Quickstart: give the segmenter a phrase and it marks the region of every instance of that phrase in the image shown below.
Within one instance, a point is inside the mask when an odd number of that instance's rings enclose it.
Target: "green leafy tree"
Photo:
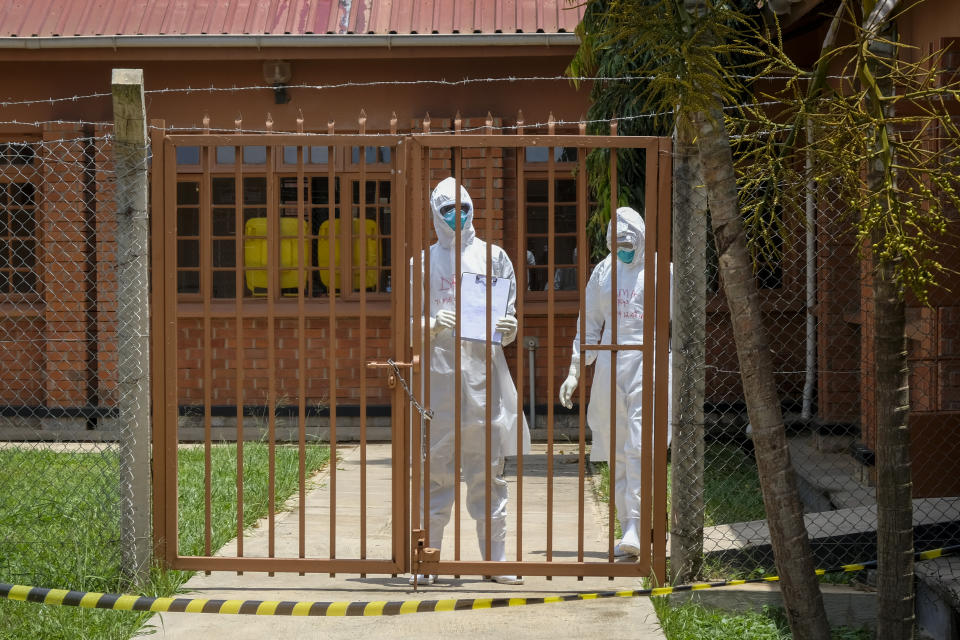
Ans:
[[[780,103],[775,117],[757,108],[736,125],[752,144],[750,150],[739,154],[746,189],[759,174],[776,177],[773,198],[785,203],[798,202],[795,156],[800,152],[813,156],[813,179],[837,201],[847,203],[851,225],[870,267],[874,371],[876,416],[878,531],[878,639],[913,637],[913,541],[909,424],[909,380],[905,338],[905,295],[926,303],[944,268],[936,258],[948,230],[949,216],[960,208],[960,130],[949,106],[960,93],[960,83],[943,81],[942,51],[919,57],[897,38],[895,1],[841,2],[812,74],[795,66],[776,39],[768,42],[768,68],[791,73],[781,91],[762,96]],[[840,44],[834,39],[841,25],[851,35]],[[826,82],[827,68],[840,69],[837,80]],[[903,10],[918,11],[919,3]]]
[[[609,121],[616,118],[618,135],[658,136],[669,135],[672,125],[672,112],[657,116],[646,110],[638,95],[648,83],[643,74],[644,63],[636,61],[630,43],[611,41],[604,36],[612,27],[608,17],[609,0],[600,0],[586,4],[583,19],[576,29],[582,44],[568,66],[567,72],[578,86],[582,77],[610,78],[593,82],[590,91],[591,105],[587,113],[588,133],[594,135],[610,134]],[[587,233],[591,248],[590,258],[596,261],[606,256],[606,228],[611,216],[610,169],[610,149],[594,149],[587,155],[587,172],[591,193],[598,203],[588,220]],[[638,150],[617,149],[618,206],[631,206],[643,214],[646,171],[644,153]]]

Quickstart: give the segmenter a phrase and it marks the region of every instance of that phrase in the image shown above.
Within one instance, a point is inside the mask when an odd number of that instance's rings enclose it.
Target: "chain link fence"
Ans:
[[[816,565],[824,568],[876,558],[876,437],[871,264],[858,247],[854,217],[828,182],[799,183],[783,191],[802,195],[767,209],[766,238],[753,240],[756,279],[796,478]],[[674,397],[672,469],[672,532],[683,535],[703,519],[703,575],[712,578],[776,573],[757,472],[732,327],[720,279],[704,189],[694,186],[674,213],[674,246],[673,391]],[[958,383],[958,310],[943,291],[933,293],[929,307],[908,297],[906,338],[910,376],[910,415],[915,550],[920,551],[954,544],[958,538],[960,494],[955,472]],[[678,435],[703,422],[702,479],[698,479],[697,450],[678,450]],[[769,194],[740,192],[741,211],[752,211]],[[687,171],[677,148],[674,178],[699,184],[692,169]],[[940,261],[952,265],[955,248],[947,246]]]
[[[119,386],[121,368],[143,377],[142,349],[119,344],[118,317],[135,318],[142,310],[132,298],[119,294],[117,175],[110,132],[99,128],[85,131],[57,131],[0,145],[0,469],[0,579],[10,582],[107,591],[121,588],[131,546],[129,469],[133,468],[136,439],[120,408],[139,390]],[[773,250],[757,257],[756,274],[794,464],[817,566],[824,567],[876,558],[876,492],[870,268],[859,252],[851,221],[827,183],[813,186],[809,200],[785,202],[773,211],[779,222],[765,244]],[[673,499],[683,490],[702,499],[704,576],[715,577],[775,572],[732,331],[719,277],[703,188],[690,189],[690,210],[704,212],[695,228],[674,236],[674,299],[699,300],[698,316],[678,308],[673,319],[674,435],[673,466],[703,461],[700,482],[672,484]],[[960,309],[943,294],[926,307],[908,300],[907,323],[913,453],[915,549],[921,550],[949,545],[958,539],[960,487],[952,465],[957,453],[954,433],[960,425]],[[675,439],[683,424],[703,424],[702,455],[678,456]],[[746,208],[764,193],[741,194]],[[143,333],[132,332],[125,340],[144,340]],[[672,501],[674,532],[679,515]]]
[[[0,145],[0,359],[0,553],[0,573],[5,581],[92,590],[120,590],[140,569],[129,556],[135,544],[132,522],[134,507],[130,483],[130,469],[150,461],[134,459],[135,422],[124,418],[121,408],[141,405],[143,400],[121,384],[120,371],[141,368],[143,351],[130,335],[124,343],[117,335],[125,314],[135,319],[146,311],[133,306],[138,300],[118,293],[118,250],[117,181],[111,132],[105,128],[63,128]],[[145,273],[132,285],[147,291]]]

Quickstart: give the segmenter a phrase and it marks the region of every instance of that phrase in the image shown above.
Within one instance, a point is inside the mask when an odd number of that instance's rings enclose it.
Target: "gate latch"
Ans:
[[[437,568],[440,558],[440,551],[439,549],[426,546],[426,538],[424,529],[414,529],[411,537],[412,545],[412,557],[413,561],[412,571],[414,578],[413,586],[415,591],[417,590],[419,576],[425,574],[433,574],[437,573]]]
[[[389,360],[385,362],[377,361],[373,361],[367,362],[366,366],[369,368],[385,368],[392,369],[403,368],[412,369],[415,371],[419,370],[420,360],[419,355],[414,355],[411,360],[411,362],[400,362]]]
[[[431,420],[433,416],[433,411],[425,409],[417,399],[405,380],[404,374],[400,371],[400,367],[408,368],[416,371],[419,369],[420,359],[418,355],[414,355],[409,363],[401,362],[396,362],[390,359],[385,362],[373,361],[367,363],[367,368],[389,368],[393,370],[393,374],[388,377],[388,386],[394,389],[398,381],[406,393],[412,406],[416,409],[421,416],[423,420]]]

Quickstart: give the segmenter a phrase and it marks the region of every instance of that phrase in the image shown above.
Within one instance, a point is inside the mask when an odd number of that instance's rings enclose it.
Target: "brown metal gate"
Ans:
[[[159,555],[171,569],[393,574],[417,571],[447,574],[665,576],[667,385],[645,382],[667,380],[669,269],[655,267],[669,264],[670,141],[655,138],[566,135],[512,135],[365,134],[361,120],[359,134],[170,134],[157,123],[153,137],[152,252],[154,423],[154,525]],[[539,332],[546,344],[548,372],[566,372],[572,320],[581,309],[590,260],[584,249],[572,263],[555,259],[560,246],[587,247],[588,194],[585,154],[591,149],[643,149],[647,179],[644,204],[647,231],[644,309],[657,309],[644,326],[643,344],[610,344],[584,347],[608,351],[643,350],[643,477],[641,543],[649,552],[631,563],[613,562],[614,516],[611,499],[601,551],[584,533],[591,519],[586,417],[588,374],[581,379],[576,435],[558,452],[555,375],[548,375],[545,439],[535,454],[510,461],[510,556],[505,563],[486,562],[461,547],[460,465],[460,419],[456,420],[456,491],[451,522],[455,531],[440,558],[426,554],[430,467],[429,426],[413,408],[405,386],[430,410],[430,332],[415,330],[418,308],[430,314],[421,274],[430,270],[427,248],[434,238],[427,199],[438,178],[453,174],[472,190],[478,236],[503,246],[516,268],[518,344],[507,356],[517,388],[517,415],[524,415],[525,338]],[[266,530],[266,544],[245,547],[245,493],[253,493],[248,474],[253,447],[265,450],[267,504],[275,504],[275,467],[284,456],[298,465],[292,512],[280,516],[275,508],[259,526]],[[178,459],[191,449],[202,459],[203,522],[182,523]],[[308,451],[315,440],[329,441],[331,457],[321,484],[322,504],[313,504],[307,480]],[[223,517],[223,476],[227,476],[233,540],[223,547],[214,523]],[[555,514],[555,491],[577,490],[576,514]],[[528,265],[529,245],[541,243],[547,264]],[[617,153],[612,153],[610,174],[616,176]],[[488,389],[486,433],[492,420]],[[389,540],[367,544],[385,530]],[[481,525],[490,541],[490,517]],[[398,381],[392,359],[406,379]],[[488,471],[486,513],[490,504]]]

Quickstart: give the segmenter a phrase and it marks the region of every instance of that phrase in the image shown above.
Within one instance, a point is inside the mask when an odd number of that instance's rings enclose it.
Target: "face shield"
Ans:
[[[612,219],[607,229],[607,247],[623,264],[630,265],[642,262],[643,254],[643,244],[645,236],[644,222],[639,213],[628,207],[620,207],[617,211],[617,220],[616,231],[614,232]]]
[[[617,248],[617,258],[625,264],[631,264],[635,258],[636,252],[636,245],[632,234],[628,234],[618,234],[616,246]]]
[[[451,229],[455,230],[457,225],[456,218],[456,207],[455,203],[449,203],[439,207],[439,214]],[[466,224],[471,212],[471,206],[469,202],[462,202],[460,212],[460,227],[463,228]]]

